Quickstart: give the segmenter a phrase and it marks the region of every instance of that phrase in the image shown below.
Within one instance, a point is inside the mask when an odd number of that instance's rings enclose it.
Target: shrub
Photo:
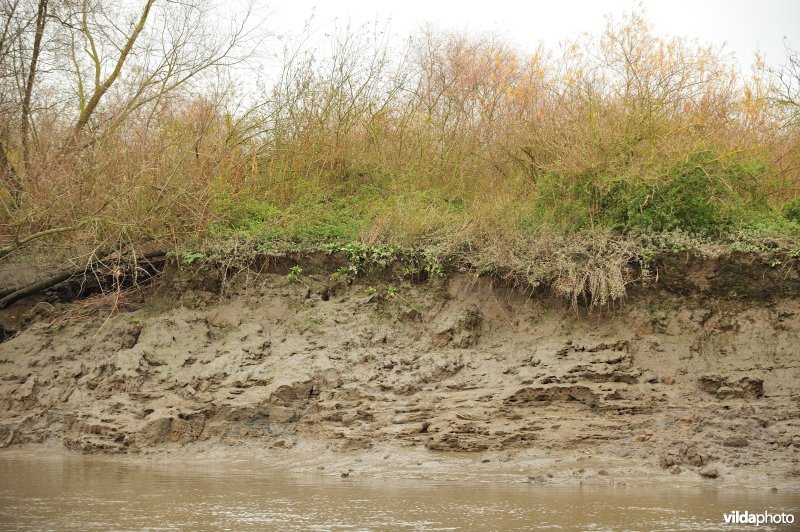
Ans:
[[[709,152],[692,155],[688,160],[669,169],[662,181],[651,184],[623,182],[617,183],[602,199],[602,219],[617,231],[660,232],[680,231],[703,236],[717,236],[729,231],[736,223],[745,222],[752,212],[768,209],[763,198],[752,183],[762,175],[764,166],[750,161],[723,164],[720,158]]]
[[[783,214],[785,218],[796,223],[800,224],[800,196],[791,201],[786,204],[783,210]]]

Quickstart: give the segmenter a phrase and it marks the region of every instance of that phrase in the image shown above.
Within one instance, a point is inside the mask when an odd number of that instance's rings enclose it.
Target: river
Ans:
[[[198,463],[115,459],[110,457],[2,452],[0,456],[0,526],[3,530],[54,529],[107,530],[245,529],[306,530],[500,530],[531,529],[575,530],[724,530],[723,514],[734,510],[756,512],[789,512],[800,519],[800,496],[796,492],[687,488],[663,486],[587,486],[557,487],[545,484],[513,484],[493,482],[461,482],[405,479],[343,478],[337,474],[297,475],[251,460],[226,460]],[[789,526],[772,526],[763,529],[793,529]],[[751,525],[738,525],[743,530],[757,529]]]

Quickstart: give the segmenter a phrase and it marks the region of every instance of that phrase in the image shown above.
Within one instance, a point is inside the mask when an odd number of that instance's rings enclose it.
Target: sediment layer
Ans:
[[[800,300],[789,291],[762,286],[753,298],[718,291],[719,267],[703,267],[684,274],[687,283],[639,289],[621,306],[588,312],[487,279],[460,273],[407,285],[388,276],[358,280],[352,285],[330,283],[324,270],[294,282],[276,268],[267,273],[242,275],[221,296],[212,283],[167,272],[133,309],[108,318],[100,308],[93,316],[40,321],[0,344],[0,448],[47,443],[87,453],[142,453],[201,443],[207,446],[253,445],[267,453],[313,445],[336,452],[389,448],[432,453],[464,453],[589,454],[647,467],[659,472],[713,479],[745,473],[790,484],[800,476]],[[796,275],[783,282],[799,284]]]

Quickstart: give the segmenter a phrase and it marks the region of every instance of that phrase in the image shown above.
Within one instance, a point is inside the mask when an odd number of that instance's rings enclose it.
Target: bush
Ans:
[[[783,210],[783,214],[785,218],[796,223],[800,224],[800,196],[791,201],[786,204]]]
[[[537,199],[532,216],[523,218],[521,227],[535,228],[540,225],[551,225],[562,228],[571,229],[584,229],[591,223],[594,210],[593,206],[597,204],[598,190],[595,184],[595,175],[586,172],[571,176],[550,172],[539,177],[536,183]]]
[[[767,204],[752,183],[764,173],[764,165],[755,160],[725,164],[711,153],[705,152],[691,156],[685,163],[679,164],[668,170],[664,181],[651,184],[622,182],[615,185],[602,199],[601,217],[610,226],[620,231],[657,232],[681,231],[702,236],[718,236],[728,231],[736,224],[744,221],[757,211],[769,210]]]

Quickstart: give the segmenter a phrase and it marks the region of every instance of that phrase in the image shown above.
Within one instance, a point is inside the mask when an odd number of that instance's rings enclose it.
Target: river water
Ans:
[[[506,530],[525,529],[576,530],[709,530],[736,529],[724,526],[723,514],[734,510],[756,512],[791,512],[800,520],[800,495],[792,492],[773,493],[768,490],[745,490],[656,487],[555,487],[546,485],[479,482],[460,483],[423,480],[380,480],[319,474],[298,476],[253,461],[231,460],[208,463],[163,463],[134,462],[101,457],[61,455],[39,457],[29,454],[0,453],[0,529],[159,530],[191,529],[346,530]],[[792,526],[761,527],[739,525],[740,530],[800,529]]]

